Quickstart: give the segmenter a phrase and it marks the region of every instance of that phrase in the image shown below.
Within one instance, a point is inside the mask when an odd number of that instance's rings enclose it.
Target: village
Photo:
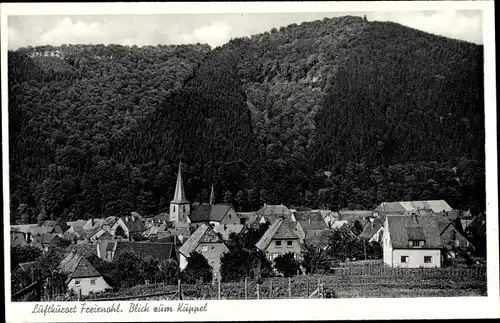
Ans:
[[[139,258],[154,259],[153,272],[166,264],[174,264],[171,270],[183,284],[212,284],[226,282],[245,280],[245,298],[247,294],[247,278],[252,278],[259,284],[263,277],[283,277],[306,276],[320,273],[325,275],[343,273],[348,264],[375,264],[385,268],[396,268],[400,270],[443,270],[447,267],[465,267],[484,266],[485,259],[484,250],[486,223],[484,215],[473,215],[467,210],[454,210],[443,200],[384,202],[373,210],[348,210],[332,211],[324,209],[298,210],[282,205],[264,205],[256,212],[237,212],[230,203],[218,203],[213,188],[209,202],[191,203],[185,197],[181,162],[179,165],[175,190],[168,214],[142,215],[137,213],[65,222],[49,220],[36,224],[11,225],[11,257],[13,248],[35,247],[45,254],[57,247],[64,246],[64,258],[55,268],[65,275],[64,285],[45,293],[71,294],[80,297],[111,292],[116,289],[99,269],[88,260],[90,255],[104,264],[117,262],[131,253]],[[13,299],[26,298],[25,289],[37,282],[37,261],[19,262],[11,273],[30,278],[22,284],[21,292],[13,290]],[[142,283],[148,285],[170,280],[164,276],[135,277],[135,272],[123,272],[123,277],[134,276],[127,288]],[[245,263],[240,257],[255,257]],[[182,274],[189,272],[191,278]],[[311,292],[307,284],[307,295]]]

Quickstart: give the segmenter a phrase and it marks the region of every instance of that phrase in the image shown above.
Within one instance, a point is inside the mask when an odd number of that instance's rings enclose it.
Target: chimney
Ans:
[[[91,220],[92,228],[95,224],[94,217],[92,216]]]

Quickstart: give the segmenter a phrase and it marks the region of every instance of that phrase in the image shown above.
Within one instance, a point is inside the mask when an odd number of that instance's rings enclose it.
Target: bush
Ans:
[[[276,257],[275,262],[275,268],[286,277],[290,277],[296,275],[299,269],[299,262],[294,258],[294,254],[292,253],[286,253],[286,254]]]
[[[197,252],[193,252],[188,259],[188,264],[182,273],[182,277],[183,281],[189,284],[193,284],[201,280],[204,282],[210,282],[212,279],[212,268],[209,264],[207,260],[204,256]]]

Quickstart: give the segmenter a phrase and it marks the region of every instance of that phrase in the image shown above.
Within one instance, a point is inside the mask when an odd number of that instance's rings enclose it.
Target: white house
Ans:
[[[401,215],[386,216],[383,234],[383,257],[385,265],[392,267],[419,268],[420,267],[441,267],[441,252],[442,244],[438,224],[436,218],[431,215],[413,215],[411,216]]]
[[[60,265],[60,270],[68,275],[66,282],[65,281],[68,290],[73,290],[76,294],[87,295],[91,292],[99,292],[111,288],[95,268],[90,264],[86,258],[79,254],[74,252],[71,252],[63,259]]]

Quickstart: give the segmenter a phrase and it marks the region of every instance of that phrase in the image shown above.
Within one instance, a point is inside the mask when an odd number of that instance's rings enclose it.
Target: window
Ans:
[[[460,243],[460,241],[458,240],[453,241],[455,242],[455,246],[458,247],[459,247]]]
[[[183,212],[186,212],[186,208],[187,207],[183,206]]]
[[[208,246],[206,245],[202,245],[202,251],[208,251]]]
[[[409,261],[409,256],[401,256],[401,263],[408,263]]]
[[[412,242],[412,246],[415,247],[419,247],[420,245],[420,241],[414,240]]]
[[[75,280],[75,285],[78,286],[80,285],[80,280]]]
[[[432,263],[432,256],[424,256],[424,263]]]
[[[96,281],[95,279],[91,279],[90,281],[90,285],[95,285]]]
[[[275,244],[277,248],[280,248],[281,246],[281,241],[276,241]]]
[[[287,247],[292,247],[293,245],[293,241],[287,241]]]
[[[174,204],[173,208],[173,212],[175,212],[176,211],[175,206]]]
[[[215,251],[215,247],[213,245],[211,248],[211,251]]]

